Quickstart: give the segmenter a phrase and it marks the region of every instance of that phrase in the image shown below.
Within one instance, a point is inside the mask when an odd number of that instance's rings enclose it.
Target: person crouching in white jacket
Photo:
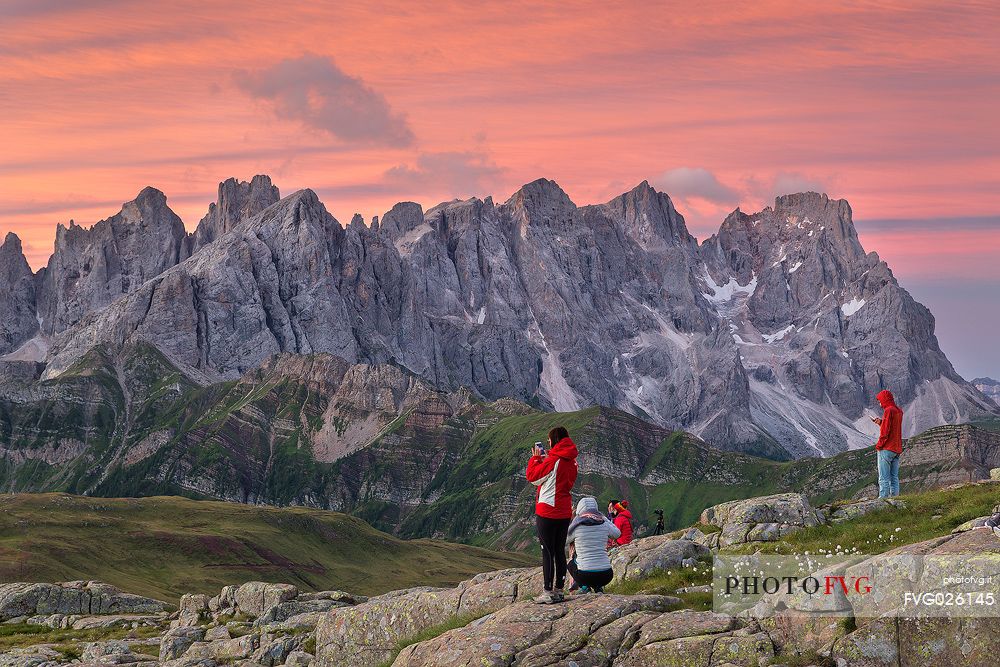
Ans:
[[[578,501],[574,517],[568,530],[567,542],[570,546],[572,558],[566,567],[574,580],[573,589],[579,587],[582,593],[591,592],[602,593],[604,587],[612,581],[614,575],[607,549],[608,540],[618,538],[621,534],[620,530],[606,517],[599,512],[597,500],[593,497],[583,497]]]

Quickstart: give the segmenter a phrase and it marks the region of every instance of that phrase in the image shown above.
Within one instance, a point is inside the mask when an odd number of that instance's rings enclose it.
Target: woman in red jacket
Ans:
[[[548,453],[536,443],[528,463],[526,473],[527,480],[536,486],[536,525],[538,538],[542,548],[544,591],[534,602],[546,604],[564,601],[564,583],[566,572],[566,546],[567,532],[572,516],[572,502],[570,492],[576,480],[578,469],[576,460],[578,452],[566,429],[560,426],[549,431],[549,448]]]
[[[619,530],[621,534],[617,539],[611,541],[610,546],[615,546],[629,544],[633,538],[632,515],[628,508],[629,504],[627,500],[622,500],[613,504],[613,521],[615,525]]]

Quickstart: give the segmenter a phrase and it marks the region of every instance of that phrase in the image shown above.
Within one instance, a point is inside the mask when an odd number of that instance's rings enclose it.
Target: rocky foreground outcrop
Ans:
[[[535,568],[506,570],[480,575],[451,589],[417,588],[389,593],[354,607],[334,610],[323,617],[317,626],[316,645],[319,664],[329,666],[345,664],[378,665],[390,658],[401,642],[429,628],[459,617],[476,617],[500,609],[541,592],[540,569]]]
[[[784,536],[805,528],[854,519],[874,511],[905,507],[902,500],[881,498],[867,499],[814,509],[805,494],[785,493],[726,502],[705,509],[699,519],[702,525],[718,528],[719,532],[695,535],[693,539],[712,548],[725,547],[744,543],[777,541]]]
[[[76,581],[56,584],[44,583],[16,583],[0,584],[0,622],[26,622],[61,627],[71,626],[73,617],[105,615],[118,615],[157,614],[164,611],[164,604],[156,600],[126,593],[113,586],[95,581]]]
[[[341,667],[528,667],[567,665],[578,667],[755,667],[782,662],[850,667],[927,667],[993,664],[1000,647],[1000,618],[926,619],[872,617],[860,602],[840,596],[821,608],[784,606],[766,617],[689,609],[668,591],[653,595],[572,595],[564,604],[545,606],[530,601],[541,589],[540,568],[519,568],[484,573],[450,588],[417,587],[368,598],[340,591],[304,592],[289,584],[254,582],[225,587],[216,595],[184,594],[176,611],[168,617],[161,602],[127,594],[97,581],[56,584],[7,584],[0,587],[0,621],[78,630],[113,628],[131,630],[124,638],[82,642],[68,652],[65,645],[44,643],[0,654],[0,667],[46,667],[63,664],[193,667]],[[680,536],[645,537],[611,552],[616,581],[642,580],[663,570],[696,565],[711,554],[707,540],[712,535],[780,535],[829,522],[848,521],[873,511],[893,511],[899,501],[871,500],[817,509],[792,493],[716,505],[702,517],[722,530],[708,533],[693,527]],[[976,557],[1000,562],[1000,539],[990,530],[978,529],[984,518],[969,521],[948,534],[841,566],[849,577],[869,573],[899,555]],[[911,578],[915,589],[929,585],[915,569]],[[136,631],[156,627],[155,635]]]
[[[614,582],[643,579],[660,570],[667,570],[693,565],[696,561],[709,557],[711,552],[705,545],[692,541],[696,534],[688,533],[685,539],[673,539],[665,535],[651,537],[637,540],[629,544],[614,548],[610,554],[615,575]]]

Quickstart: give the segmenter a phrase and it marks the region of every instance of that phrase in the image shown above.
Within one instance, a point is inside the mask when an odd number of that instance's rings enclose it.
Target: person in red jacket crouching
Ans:
[[[535,508],[537,533],[542,549],[544,592],[534,600],[544,605],[564,601],[564,586],[567,567],[566,550],[567,533],[573,511],[570,492],[576,480],[578,472],[577,459],[578,451],[565,428],[560,426],[549,431],[549,448],[548,453],[536,442],[527,466],[526,479],[537,487]]]
[[[610,548],[621,545],[629,544],[633,539],[632,514],[628,508],[629,504],[627,500],[619,500],[621,501],[609,503],[608,511],[613,520],[614,525],[618,528],[621,534],[618,538],[609,540],[608,547]]]

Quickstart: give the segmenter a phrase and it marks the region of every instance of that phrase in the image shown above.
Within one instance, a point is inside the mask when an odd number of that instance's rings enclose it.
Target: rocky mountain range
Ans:
[[[897,285],[886,265],[860,248],[847,204],[812,193],[783,197],[759,215],[731,214],[718,234],[698,245],[667,196],[644,184],[604,205],[576,207],[552,181],[535,181],[498,206],[489,199],[447,202],[425,212],[415,203],[402,203],[368,225],[358,217],[343,228],[308,189],[282,199],[266,176],[245,183],[229,179],[194,232],[189,235],[160,192],[149,187],[117,214],[89,228],[60,226],[48,266],[33,275],[13,234],[0,249],[0,483],[6,491],[61,491],[104,496],[182,495],[275,505],[302,505],[347,511],[400,536],[443,536],[505,547],[525,547],[529,529],[515,518],[531,501],[522,470],[527,446],[557,424],[567,425],[582,449],[580,491],[632,500],[640,526],[655,508],[666,508],[668,525],[684,525],[713,502],[777,491],[822,489],[821,501],[863,493],[872,482],[872,469],[862,450],[783,466],[768,460],[840,452],[871,441],[866,398],[885,385],[894,389],[907,411],[907,435],[931,425],[996,417],[997,407],[955,373],[934,340],[932,316]],[[989,432],[974,428],[931,443],[903,478],[919,485],[983,477],[1000,447]]]
[[[886,264],[860,246],[847,202],[811,192],[785,196],[758,214],[731,213],[717,234],[698,245],[668,196],[644,183],[605,204],[577,207],[555,183],[543,179],[527,184],[501,205],[489,198],[447,202],[424,211],[416,203],[399,203],[379,219],[339,224],[310,189],[283,198],[265,175],[246,183],[228,179],[194,233],[188,234],[160,191],[148,187],[117,214],[90,227],[60,226],[49,265],[32,275],[13,235],[0,248],[4,284],[0,285],[0,353],[8,363],[43,363],[37,391],[70,372],[98,347],[120,374],[122,352],[140,343],[154,347],[194,387],[237,381],[278,354],[333,354],[348,364],[399,367],[432,389],[450,393],[466,390],[477,400],[515,399],[545,410],[571,411],[593,405],[615,407],[668,429],[686,429],[716,447],[781,458],[831,454],[871,442],[873,395],[884,386],[893,389],[907,414],[905,433],[996,414],[996,406],[955,372],[936,342],[933,316],[898,285]],[[321,439],[310,444],[317,452],[337,447]]]
[[[709,504],[750,495],[795,490],[822,502],[872,493],[876,475],[869,449],[850,451],[826,459],[810,458],[786,463],[715,449],[688,433],[666,429],[614,408],[592,407],[572,412],[546,412],[509,398],[485,403],[467,389],[443,392],[398,365],[351,364],[330,354],[278,355],[236,380],[200,385],[149,343],[139,342],[116,352],[104,346],[94,348],[56,379],[37,381],[45,366],[35,362],[6,362],[0,399],[0,475],[5,492],[65,491],[90,496],[121,497],[182,495],[254,504],[301,505],[349,512],[386,531],[406,537],[429,536],[471,541],[495,547],[522,548],[530,544],[530,525],[525,521],[534,493],[522,475],[529,445],[559,423],[569,428],[581,451],[577,492],[604,498],[629,497],[639,527],[653,521],[653,509],[664,509],[667,527],[686,526]],[[938,427],[908,440],[901,476],[906,489],[932,487],[987,478],[1000,465],[1000,433],[970,425]]]
[[[985,377],[972,379],[972,384],[985,395],[993,399],[996,403],[1000,404],[1000,381],[987,377]]]

